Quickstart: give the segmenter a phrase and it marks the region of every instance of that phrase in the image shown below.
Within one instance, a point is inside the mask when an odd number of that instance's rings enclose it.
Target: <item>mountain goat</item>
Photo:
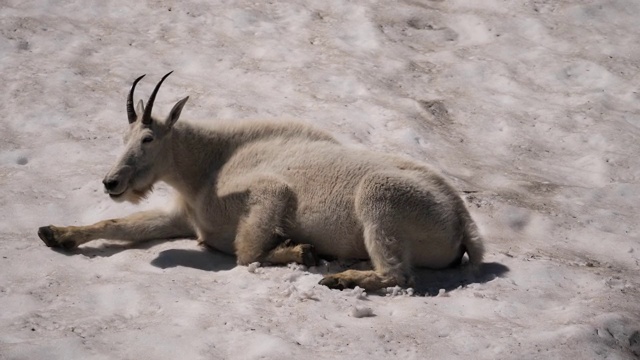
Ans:
[[[208,128],[177,121],[188,97],[178,101],[164,121],[151,116],[156,95],[168,72],[155,87],[146,106],[140,101],[134,110],[133,98],[136,85],[144,75],[134,80],[127,101],[129,128],[125,138],[125,150],[103,180],[105,191],[114,200],[136,203],[146,196],[156,182],[163,181],[175,189],[179,196],[173,211],[145,211],[123,218],[102,221],[90,226],[42,226],[37,233],[47,246],[71,249],[95,239],[116,239],[134,242],[146,240],[195,237],[211,248],[236,256],[238,265],[246,265],[255,262],[282,264],[294,262],[311,266],[317,262],[316,254],[340,259],[370,259],[374,270],[350,270],[325,276],[319,283],[337,289],[359,286],[369,291],[391,286],[412,286],[412,267],[440,269],[459,264],[465,251],[472,265],[481,264],[484,250],[481,237],[460,196],[442,177],[425,165],[408,159],[343,146],[327,133],[304,124],[276,122],[215,123]]]

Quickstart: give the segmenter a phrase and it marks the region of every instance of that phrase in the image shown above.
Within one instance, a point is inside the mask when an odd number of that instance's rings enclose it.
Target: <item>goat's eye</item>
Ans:
[[[142,143],[149,143],[153,141],[155,139],[151,136],[146,136],[142,139]]]

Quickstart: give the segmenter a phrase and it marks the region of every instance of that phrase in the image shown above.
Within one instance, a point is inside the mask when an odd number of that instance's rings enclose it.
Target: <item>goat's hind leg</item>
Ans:
[[[371,259],[374,270],[348,270],[335,274],[325,276],[319,283],[333,289],[340,289],[353,288],[358,286],[368,291],[373,291],[388,287],[400,286],[405,287],[413,285],[413,279],[409,263],[407,259],[407,252],[400,240],[381,230],[375,225],[367,225],[365,231],[365,244]]]
[[[404,214],[402,213],[403,203],[412,197],[412,184],[403,178],[384,174],[373,174],[363,180],[356,195],[356,213],[362,222],[364,242],[374,270],[365,271],[357,270],[349,270],[339,273],[325,276],[319,283],[331,288],[340,289],[351,288],[358,286],[369,291],[374,291],[385,287],[400,286],[405,287],[413,285],[409,246],[399,230],[399,225]]]
[[[133,242],[161,239],[195,237],[195,230],[189,222],[185,213],[181,211],[169,212],[158,210],[139,212],[123,218],[106,220],[87,226],[75,226],[61,227],[50,225],[39,228],[38,235],[47,246],[56,248],[73,249],[80,245],[96,239],[109,239]]]

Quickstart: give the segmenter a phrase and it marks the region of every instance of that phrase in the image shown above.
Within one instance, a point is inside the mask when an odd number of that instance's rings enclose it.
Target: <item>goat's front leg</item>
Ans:
[[[154,210],[136,213],[126,217],[101,221],[92,225],[84,226],[77,226],[59,227],[51,225],[39,228],[38,235],[48,247],[61,247],[67,249],[71,249],[95,239],[109,239],[136,242],[159,239],[196,237],[196,233],[193,227],[189,222],[185,213],[179,211],[171,212]]]
[[[318,260],[315,248],[309,244],[295,244],[291,239],[287,239],[265,255],[262,259],[263,261],[277,265],[282,265],[290,263],[295,263],[304,265],[309,267],[317,264]]]
[[[258,261],[271,263],[277,265],[293,262],[311,266],[316,264],[315,248],[308,244],[296,244],[287,239],[286,229],[288,224],[293,216],[292,211],[296,208],[295,195],[287,185],[277,180],[265,178],[257,180],[251,187],[251,195],[249,201],[250,208],[248,213],[240,222],[234,243],[238,264],[245,265]]]

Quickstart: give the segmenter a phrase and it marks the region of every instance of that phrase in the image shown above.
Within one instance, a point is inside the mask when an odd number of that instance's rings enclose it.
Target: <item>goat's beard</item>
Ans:
[[[153,185],[150,185],[142,189],[127,188],[125,192],[117,196],[111,196],[112,199],[117,202],[129,202],[134,204],[138,204],[142,201],[146,199],[153,190]]]
[[[131,193],[134,198],[131,202],[135,204],[137,204],[148,197],[149,194],[153,192],[153,185],[149,185],[149,186],[141,190],[136,189],[132,189]]]

